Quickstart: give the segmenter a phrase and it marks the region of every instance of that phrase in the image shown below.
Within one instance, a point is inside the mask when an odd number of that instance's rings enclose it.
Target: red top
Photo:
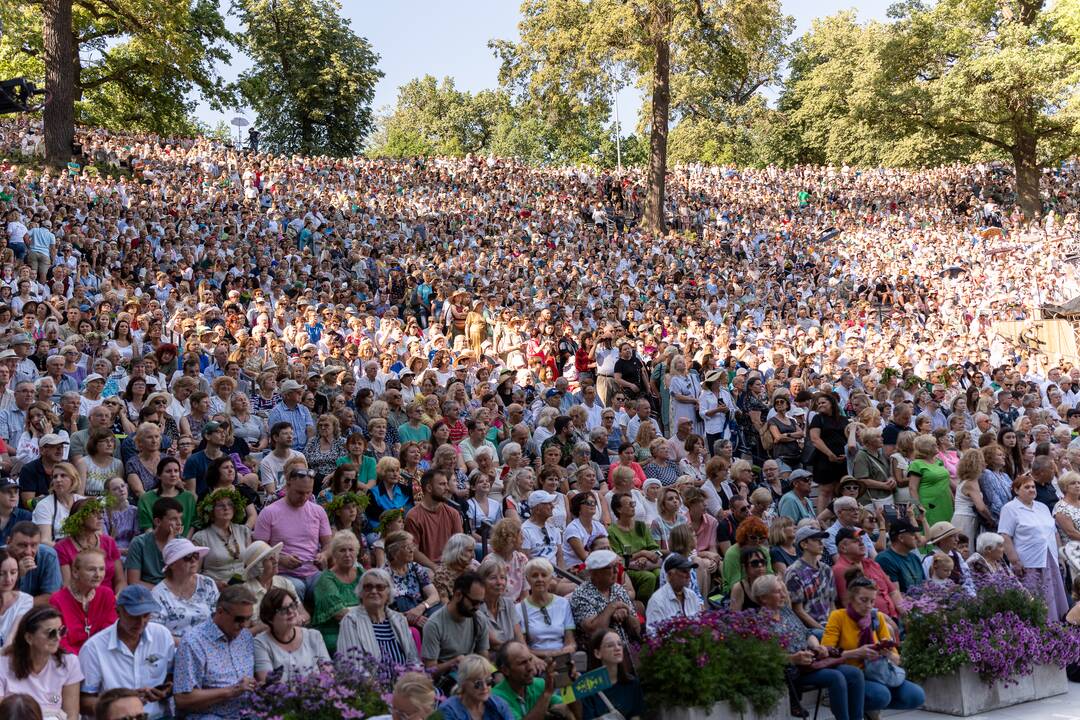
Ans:
[[[115,607],[115,596],[111,588],[103,584],[97,588],[85,614],[81,604],[76,600],[66,586],[52,595],[49,603],[61,613],[63,625],[67,630],[60,643],[61,647],[71,653],[78,654],[83,644],[93,635],[107,628],[117,621],[117,615]]]
[[[105,572],[102,586],[113,588],[116,563],[121,557],[119,550],[114,539],[105,533],[101,533],[99,540],[99,548],[105,555]],[[66,537],[55,544],[54,549],[57,554],[60,566],[67,566],[71,565],[79,551],[73,540]]]

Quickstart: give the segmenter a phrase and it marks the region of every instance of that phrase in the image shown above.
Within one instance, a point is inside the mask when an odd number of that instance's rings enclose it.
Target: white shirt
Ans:
[[[171,633],[162,625],[152,622],[147,625],[134,652],[118,639],[116,623],[85,641],[79,654],[79,660],[85,677],[82,687],[82,692],[97,694],[116,688],[132,688],[155,687],[163,683],[172,670],[176,649]],[[144,708],[151,719],[163,717],[169,706],[150,702]]]
[[[547,559],[554,566],[558,566],[557,557],[562,541],[562,532],[549,520],[542,528],[530,519],[524,522],[521,527],[522,543],[522,550],[530,559],[541,558]],[[548,534],[545,539],[545,528]]]
[[[1018,556],[1024,568],[1046,568],[1048,549],[1056,558],[1057,550],[1056,523],[1046,505],[1035,499],[1030,507],[1024,504],[1018,499],[1014,499],[1004,505],[1001,511],[998,526],[998,532],[1011,537]]]
[[[702,607],[702,602],[695,592],[689,587],[684,589],[682,603],[677,599],[670,583],[667,583],[654,592],[648,603],[646,611],[646,632],[652,634],[656,629],[657,625],[669,619],[680,616],[694,617],[700,614]]]

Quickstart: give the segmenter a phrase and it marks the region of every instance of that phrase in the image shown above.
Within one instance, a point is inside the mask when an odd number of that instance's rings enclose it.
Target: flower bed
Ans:
[[[960,588],[924,585],[908,595],[909,614],[905,621],[906,632],[902,652],[908,675],[915,680],[950,674],[965,666],[974,669],[985,682],[1015,682],[1019,677],[1029,675],[1036,665],[1051,665],[1062,667],[1080,658],[1080,628],[1046,621],[1046,607],[1041,598],[1034,597],[1011,575],[999,574],[978,580],[974,597]]]
[[[411,670],[423,671],[420,667],[386,668],[370,656],[357,652],[337,658],[333,664],[283,682],[270,682],[248,695],[250,702],[245,714],[245,720],[357,720],[387,714],[394,681],[400,673]]]
[[[677,618],[665,623],[645,642],[640,657],[640,675],[648,707],[665,709],[688,708],[713,709],[717,704],[726,703],[734,713],[742,713],[750,709],[760,715],[770,715],[786,692],[783,672],[787,656],[769,622],[754,612],[708,612],[694,619]]]
[[[923,683],[927,696],[925,709],[964,716],[1066,692],[1064,666],[1080,659],[1080,628],[1058,623],[1047,623],[1044,600],[1032,595],[1012,575],[1000,574],[977,580],[974,596],[960,588],[925,585],[909,593],[902,654],[909,678]]]

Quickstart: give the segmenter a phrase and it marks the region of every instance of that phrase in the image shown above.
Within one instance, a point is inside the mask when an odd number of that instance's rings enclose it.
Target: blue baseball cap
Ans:
[[[559,396],[562,394],[560,391],[555,388],[552,388],[546,391],[545,396],[548,399]]]
[[[128,585],[118,595],[116,601],[117,608],[121,608],[131,615],[138,616],[162,612],[162,607],[154,598],[149,589],[141,585]]]

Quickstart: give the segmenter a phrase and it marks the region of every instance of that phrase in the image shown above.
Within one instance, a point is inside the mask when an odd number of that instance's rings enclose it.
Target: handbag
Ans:
[[[906,679],[906,671],[901,667],[893,663],[886,657],[879,657],[864,664],[864,675],[867,680],[877,682],[890,688],[900,687]],[[877,638],[878,624],[878,615],[876,609],[872,615],[872,630],[875,638]]]
[[[625,720],[625,716],[617,710],[602,691],[598,693],[598,695],[609,711],[595,717],[595,720]]]

